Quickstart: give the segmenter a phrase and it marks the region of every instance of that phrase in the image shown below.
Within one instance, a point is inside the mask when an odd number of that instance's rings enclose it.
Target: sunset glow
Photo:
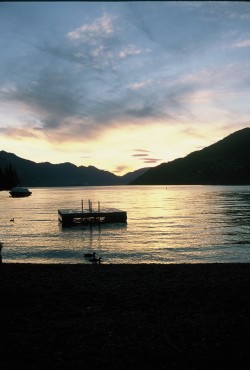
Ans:
[[[233,132],[250,125],[250,5],[246,2],[130,2],[5,2],[0,4],[0,43],[1,47],[0,66],[0,149],[33,161],[57,163],[70,162],[79,166],[93,166],[121,175],[140,168],[155,166],[183,156],[212,144]]]

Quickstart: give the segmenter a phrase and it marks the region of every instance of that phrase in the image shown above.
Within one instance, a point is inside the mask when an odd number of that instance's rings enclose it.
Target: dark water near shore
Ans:
[[[3,262],[52,263],[88,263],[83,259],[83,254],[89,251],[96,251],[103,259],[103,263],[183,263],[250,262],[250,186],[166,186],[120,186],[114,187],[31,188],[32,196],[28,198],[18,199],[10,198],[8,192],[0,192],[0,240],[4,245],[2,252]],[[113,207],[127,211],[128,219],[127,225],[121,224],[94,226],[75,226],[71,228],[62,228],[58,220],[58,209],[65,208],[72,208],[81,209],[81,201],[83,200],[84,208],[88,208],[88,199],[92,200],[94,210],[100,200],[101,208]],[[9,222],[14,216],[15,222]]]

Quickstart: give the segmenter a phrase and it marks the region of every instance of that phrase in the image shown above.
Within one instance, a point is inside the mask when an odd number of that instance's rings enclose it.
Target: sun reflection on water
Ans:
[[[64,263],[87,263],[82,255],[87,251],[94,251],[103,258],[103,263],[173,263],[216,262],[244,262],[249,261],[250,233],[248,225],[250,220],[250,186],[225,187],[221,186],[167,186],[118,186],[113,187],[53,188],[33,188],[31,197],[24,199],[14,199],[8,197],[7,192],[0,192],[0,241],[4,243],[3,260],[7,262]],[[107,224],[99,226],[75,226],[71,228],[62,228],[58,221],[58,208],[76,208],[80,209],[82,200],[87,209],[88,199],[92,199],[93,207],[97,208],[99,200],[103,208],[113,207],[127,211],[128,220],[127,224]],[[15,222],[9,222],[14,216]]]

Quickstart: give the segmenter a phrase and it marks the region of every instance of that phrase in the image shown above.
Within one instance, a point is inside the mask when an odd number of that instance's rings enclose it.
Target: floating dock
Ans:
[[[78,224],[91,224],[114,223],[127,223],[127,215],[126,211],[121,210],[113,208],[106,208],[101,210],[95,211],[88,209],[75,210],[73,209],[58,209],[58,218],[62,225],[63,226],[72,226]]]

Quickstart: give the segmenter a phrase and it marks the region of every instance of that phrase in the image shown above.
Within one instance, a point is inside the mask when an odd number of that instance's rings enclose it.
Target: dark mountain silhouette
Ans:
[[[194,184],[231,185],[250,185],[250,128],[245,128],[228,136],[216,143],[199,151],[195,151],[183,158],[179,158],[173,161],[167,163],[163,163],[155,167],[150,169],[145,173],[134,180],[129,184],[136,185],[141,185]]]
[[[59,164],[52,164],[48,162],[38,163],[21,158],[12,153],[8,153],[4,151],[0,151],[0,170],[10,165],[14,167],[20,181],[20,185],[32,187],[67,186],[82,186],[86,185],[90,186],[109,185],[120,185],[127,184],[147,170],[148,168],[138,170],[127,174],[123,176],[117,176],[110,172],[98,169],[93,166],[84,167],[86,166],[77,166],[68,162]]]
[[[129,184],[136,185],[199,184],[211,184],[216,185],[220,184],[245,185],[250,185],[250,128],[245,128],[234,133],[214,144],[199,151],[195,151],[184,158],[179,158],[173,161],[159,165],[153,168],[143,168],[133,172],[128,173],[123,176],[117,176],[110,172],[98,169],[93,166],[77,166],[68,162],[59,164],[52,164],[48,162],[38,163],[21,158],[12,153],[8,153],[4,151],[0,151],[0,172],[9,166],[14,169],[20,181],[20,185],[32,187],[67,186],[79,186],[122,185]]]
[[[147,168],[142,168],[126,174],[121,177],[123,184],[128,184],[133,181],[138,177],[145,173],[150,167],[145,167]]]

